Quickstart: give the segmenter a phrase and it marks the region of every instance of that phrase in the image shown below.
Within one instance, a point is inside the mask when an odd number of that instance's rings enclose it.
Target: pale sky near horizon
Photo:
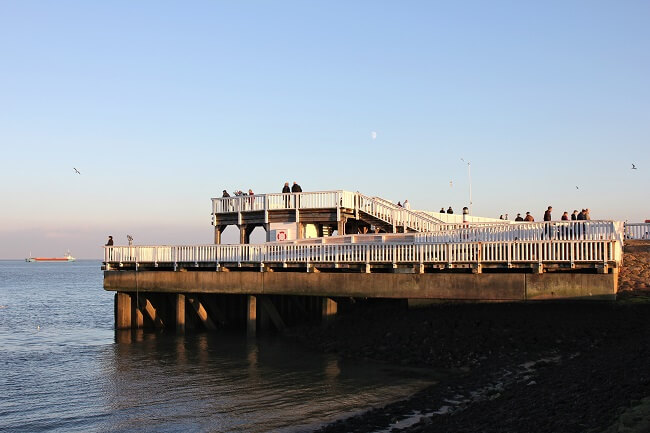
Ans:
[[[592,219],[650,220],[650,78],[650,1],[452,2],[422,1],[389,2],[381,1],[237,1],[108,1],[0,1],[0,254],[0,260],[62,254],[69,249],[78,258],[99,258],[109,233],[122,245],[130,232],[138,244],[205,244],[213,242],[210,200],[224,189],[279,193],[285,181],[298,181],[305,191],[342,189],[409,202],[414,209],[436,210],[449,206],[459,210],[468,203],[468,172],[461,158],[471,162],[473,214],[492,217],[529,211],[539,220],[549,204],[558,220],[562,211],[590,207]]]

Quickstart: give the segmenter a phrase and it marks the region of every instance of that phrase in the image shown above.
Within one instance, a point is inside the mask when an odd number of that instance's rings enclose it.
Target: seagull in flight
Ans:
[[[579,189],[579,187],[577,186],[574,188]]]
[[[75,172],[75,173],[80,175],[81,174],[79,170],[74,167],[73,168]]]
[[[634,165],[636,164],[632,164],[631,170],[632,169],[636,170],[638,168]]]

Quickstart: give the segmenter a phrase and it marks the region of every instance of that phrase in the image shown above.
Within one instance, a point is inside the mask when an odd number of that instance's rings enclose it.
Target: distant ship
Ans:
[[[45,258],[47,257],[30,257],[25,259],[26,262],[71,262],[77,260],[70,254],[69,250],[63,257]]]

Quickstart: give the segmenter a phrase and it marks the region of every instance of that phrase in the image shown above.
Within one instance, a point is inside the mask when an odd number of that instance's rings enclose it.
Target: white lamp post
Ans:
[[[462,161],[467,163],[468,170],[469,190],[469,212],[471,215],[472,199],[471,178],[471,164],[469,161],[465,161],[462,157],[461,160]]]

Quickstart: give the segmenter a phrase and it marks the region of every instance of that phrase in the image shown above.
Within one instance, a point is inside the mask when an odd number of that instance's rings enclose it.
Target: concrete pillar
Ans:
[[[214,242],[216,244],[221,244],[221,238],[222,234],[226,227],[227,226],[218,225],[216,227],[215,225]]]
[[[131,298],[130,294],[122,292],[117,292],[115,295],[115,329],[130,329],[132,325],[131,304]]]
[[[338,221],[338,228],[337,226],[338,235],[345,235],[345,232],[346,218],[342,218],[342,219]]]
[[[295,224],[297,225],[296,238],[297,239],[304,239],[305,237],[305,224],[298,222]]]
[[[270,223],[266,223],[265,222],[264,227],[266,234],[266,242],[270,242],[271,240],[271,225]]]
[[[257,301],[256,297],[252,295],[247,295],[247,315],[246,319],[247,325],[247,335],[253,338],[256,334],[257,310]]]
[[[321,306],[322,318],[322,322],[325,323],[334,318],[337,313],[337,303],[332,299],[327,297],[323,297]]]
[[[190,305],[192,306],[198,317],[206,329],[213,331],[217,329],[217,327],[209,316],[207,311],[197,296],[188,296],[187,299]]]
[[[246,244],[246,225],[241,225],[239,226],[240,234],[240,244]]]
[[[257,300],[260,307],[258,311],[259,328],[262,330],[266,330],[270,328],[271,322],[277,330],[282,331],[286,328],[284,321],[276,307],[268,296],[260,295]]]
[[[131,295],[131,308],[132,328],[138,329],[142,329],[144,323],[143,314],[138,304],[139,300],[139,296],[136,292],[136,295]]]
[[[176,304],[175,308],[176,314],[176,330],[179,332],[185,332],[185,294],[176,294],[175,297]]]

